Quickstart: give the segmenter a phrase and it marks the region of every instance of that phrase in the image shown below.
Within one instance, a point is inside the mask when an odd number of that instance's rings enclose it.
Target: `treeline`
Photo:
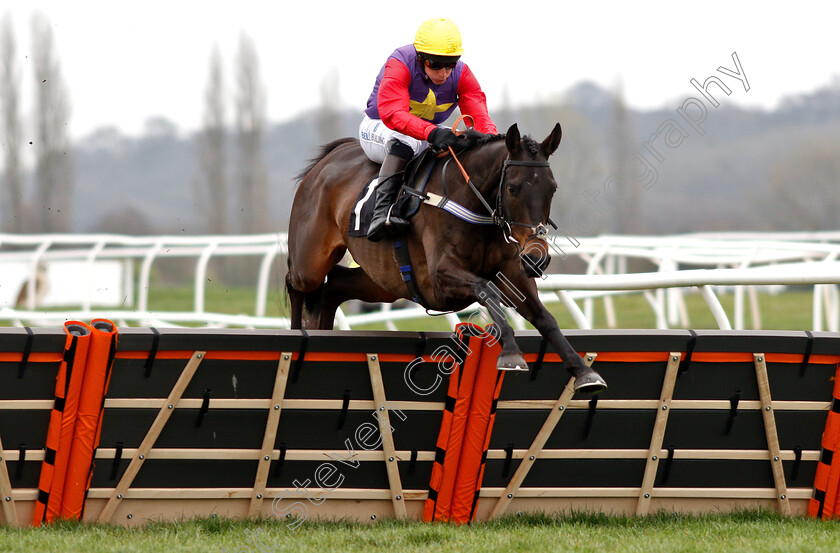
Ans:
[[[247,233],[285,230],[294,191],[294,178],[322,144],[343,136],[355,136],[362,109],[339,109],[339,82],[334,74],[324,77],[320,107],[281,124],[266,122],[266,106],[270,93],[261,82],[258,54],[246,35],[242,35],[231,72],[222,66],[218,49],[211,50],[203,99],[204,113],[201,131],[186,135],[164,118],[151,118],[141,138],[127,138],[116,128],[102,128],[72,145],[67,140],[68,91],[63,83],[48,22],[34,18],[39,53],[33,61],[37,82],[33,144],[23,143],[22,122],[18,113],[20,69],[16,65],[14,36],[8,15],[0,28],[0,100],[3,164],[0,224],[6,232],[219,233]],[[551,217],[577,236],[605,233],[671,233],[718,230],[815,230],[840,228],[840,82],[836,81],[809,94],[789,98],[774,110],[742,109],[724,101],[703,120],[703,134],[687,131],[669,145],[660,143],[655,183],[645,177],[638,158],[674,117],[678,103],[655,110],[637,110],[625,105],[620,90],[608,90],[584,82],[548,103],[523,107],[499,106],[490,113],[503,133],[512,122],[541,141],[558,120],[564,126],[563,142],[551,162],[558,186]],[[21,154],[31,147],[36,159],[33,170],[24,170]],[[231,99],[224,95],[229,79],[234,85]]]
[[[225,97],[226,82],[218,47],[212,50],[205,92],[202,131],[184,144],[173,125],[162,118],[151,118],[146,125],[147,136],[138,141],[127,140],[114,128],[99,129],[81,144],[69,144],[70,96],[63,79],[49,19],[37,12],[32,18],[32,43],[35,92],[33,116],[28,120],[20,114],[22,76],[11,14],[6,13],[0,23],[0,131],[3,169],[0,202],[0,229],[14,233],[68,232],[111,229],[118,232],[156,232],[157,211],[178,210],[174,221],[190,221],[198,210],[202,223],[201,231],[221,234],[266,232],[275,228],[270,212],[268,178],[263,149],[266,126],[266,89],[261,81],[258,54],[250,37],[241,34],[235,57],[233,76],[235,95],[231,100]],[[28,148],[35,154],[34,170],[24,169],[24,157],[29,155]],[[233,103],[233,131],[227,123],[229,102]],[[179,168],[189,167],[189,177],[185,179]],[[179,189],[189,188],[186,203]],[[141,166],[133,167],[130,160],[138,158]],[[34,136],[28,143],[23,136]]]
[[[0,130],[3,169],[2,204],[3,228],[10,232],[64,232],[70,230],[73,216],[71,209],[75,185],[73,164],[67,130],[69,115],[69,105],[66,87],[61,72],[49,20],[38,13],[32,19],[32,62],[34,82],[34,113],[31,132],[33,139],[25,143],[23,123],[19,114],[21,75],[11,16],[7,13],[0,24]],[[32,186],[27,186],[23,166],[24,148],[31,150],[35,160]]]

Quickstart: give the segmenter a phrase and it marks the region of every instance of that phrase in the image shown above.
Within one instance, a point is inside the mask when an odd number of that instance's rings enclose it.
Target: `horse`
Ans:
[[[394,241],[371,242],[364,237],[348,236],[351,213],[363,187],[377,175],[380,166],[368,159],[355,138],[342,138],[323,146],[319,154],[296,178],[298,185],[290,215],[288,239],[288,270],[285,278],[293,329],[332,329],[337,308],[347,300],[390,303],[402,298],[418,301],[428,310],[459,311],[476,302],[486,308],[495,326],[502,349],[496,365],[499,370],[529,370],[502,306],[511,307],[531,323],[556,351],[575,380],[574,390],[595,393],[606,389],[606,382],[596,371],[586,365],[562,333],[554,317],[539,300],[535,279],[548,265],[547,227],[552,196],[557,188],[547,159],[558,147],[563,135],[559,122],[541,143],[521,133],[514,123],[505,134],[484,136],[457,156],[464,173],[451,163],[431,173],[423,193],[426,199],[412,219],[408,234],[399,238],[408,250],[413,270],[413,292],[402,265],[395,260]],[[428,202],[433,195],[474,214],[484,212],[483,225],[472,224]],[[359,267],[351,268],[338,264],[348,250]]]

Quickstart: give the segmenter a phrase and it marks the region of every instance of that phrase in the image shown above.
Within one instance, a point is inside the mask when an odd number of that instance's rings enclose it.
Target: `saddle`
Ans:
[[[424,190],[439,158],[431,148],[427,148],[408,162],[403,174],[402,186],[395,202],[393,212],[402,218],[407,220],[415,215],[424,199]]]
[[[484,225],[493,223],[492,219],[484,216],[471,213],[453,202],[446,206],[447,199],[446,172],[447,165],[454,159],[450,156],[441,157],[442,153],[431,148],[427,148],[409,162],[404,172],[404,180],[395,204],[393,212],[406,220],[412,217],[417,211],[422,203],[426,202],[441,208],[470,223]],[[437,198],[430,202],[424,190],[433,170],[438,166],[438,162],[443,163],[442,172],[442,196],[429,194]],[[481,140],[488,136],[469,127],[465,133],[467,140],[467,147],[456,149],[455,153],[459,154],[472,148]],[[461,116],[453,126],[454,129],[465,116]]]
[[[407,220],[416,214],[424,198],[424,190],[437,162],[436,153],[428,148],[409,161],[404,171],[391,178],[402,178],[402,185],[391,214]],[[348,235],[356,237],[366,236],[372,217],[375,200],[375,185],[377,178],[373,178],[361,191],[351,214],[348,231]]]

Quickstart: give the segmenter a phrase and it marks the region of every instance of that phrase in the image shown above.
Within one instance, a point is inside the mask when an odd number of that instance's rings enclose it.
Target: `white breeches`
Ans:
[[[359,137],[362,148],[366,155],[373,161],[381,164],[394,142],[398,141],[410,147],[416,155],[429,146],[426,141],[418,140],[388,128],[381,120],[372,119],[366,115],[359,126]]]

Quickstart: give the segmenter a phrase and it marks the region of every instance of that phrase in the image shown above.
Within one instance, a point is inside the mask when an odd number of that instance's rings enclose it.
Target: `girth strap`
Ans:
[[[401,274],[412,300],[422,306],[426,307],[422,294],[419,290],[411,263],[410,254],[408,250],[408,245],[403,238],[394,239],[395,256]]]

